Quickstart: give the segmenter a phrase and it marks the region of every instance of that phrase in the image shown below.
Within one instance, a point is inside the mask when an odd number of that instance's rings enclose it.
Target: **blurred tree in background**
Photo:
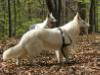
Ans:
[[[43,3],[44,0],[0,0],[0,37],[6,37],[10,36],[8,37],[15,36],[20,36],[25,32],[28,30],[29,26],[35,23],[42,21],[44,19],[43,17],[47,15],[47,8],[45,2]]]
[[[76,12],[78,11],[81,15],[82,18],[88,22],[92,23],[91,24],[91,28],[92,27],[90,30],[92,31],[93,25],[96,26],[96,24],[99,31],[100,29],[100,24],[98,20],[100,18],[96,18],[99,16],[99,13],[96,12],[99,12],[99,10],[96,10],[100,7],[99,5],[100,1],[98,0],[0,0],[0,36],[1,38],[8,37],[15,36],[19,37],[20,36],[27,31],[30,26],[35,23],[42,22],[45,18],[47,16],[48,12],[52,12],[55,17],[58,21],[55,26],[58,27],[56,26],[62,25],[66,23],[72,19],[75,15]],[[98,14],[98,16],[96,15],[97,14]],[[95,28],[96,30],[96,27]]]

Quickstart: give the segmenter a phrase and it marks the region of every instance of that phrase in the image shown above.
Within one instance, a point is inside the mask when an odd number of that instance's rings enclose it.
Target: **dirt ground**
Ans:
[[[54,52],[49,52],[43,51],[40,56],[34,58],[33,62],[31,65],[30,62],[26,59],[22,60],[20,64],[21,65],[16,65],[15,63],[10,61],[10,60],[7,62],[3,62],[2,59],[2,55],[3,51],[9,47],[13,46],[20,40],[18,40],[14,38],[4,40],[0,40],[0,75],[100,75],[100,34],[94,33],[96,34],[90,34],[87,39],[87,36],[80,36],[78,40],[76,46],[75,44],[75,48],[71,48],[77,52],[73,54],[73,58],[69,60],[71,61],[66,63],[64,62],[63,64],[63,62],[59,64],[56,62],[56,58]]]

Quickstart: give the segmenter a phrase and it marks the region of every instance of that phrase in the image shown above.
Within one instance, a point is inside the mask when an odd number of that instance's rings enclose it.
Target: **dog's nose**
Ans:
[[[81,27],[80,30],[80,35],[88,34],[88,28],[85,28]]]
[[[85,33],[85,31],[83,27],[81,27],[80,30],[80,35],[86,34]]]

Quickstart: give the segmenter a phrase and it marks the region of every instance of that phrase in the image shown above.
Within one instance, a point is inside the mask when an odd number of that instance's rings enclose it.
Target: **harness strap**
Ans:
[[[66,57],[66,56],[63,50],[66,46],[68,46],[72,44],[72,40],[69,35],[67,35],[70,41],[71,42],[66,44],[65,41],[63,30],[60,28],[57,29],[61,32],[62,42],[61,51],[64,57]]]

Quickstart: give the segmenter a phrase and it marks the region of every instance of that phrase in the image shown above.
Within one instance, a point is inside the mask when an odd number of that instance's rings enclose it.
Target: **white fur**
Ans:
[[[41,23],[40,23],[33,25],[29,28],[30,30],[33,29],[39,29],[50,28],[50,26],[49,28],[50,22],[56,22],[56,20],[52,14],[51,12],[49,15],[50,16],[47,16],[45,20]]]
[[[27,56],[25,55],[32,56],[36,56],[40,55],[41,51],[44,50],[59,50],[57,51],[56,52],[58,62],[60,62],[60,56],[59,52],[62,44],[62,40],[60,31],[56,28],[52,28],[54,29],[45,29],[35,30],[31,30],[25,33],[18,44],[13,47],[10,48],[3,53],[3,60],[6,60],[11,59],[17,57],[21,58]],[[87,26],[88,28],[88,24],[83,21],[84,20],[79,19],[79,15],[77,14],[72,21],[67,24],[64,24],[66,25],[60,27],[63,31],[64,33],[65,43],[69,43],[70,41],[68,37],[68,34],[71,38],[73,43],[74,39],[75,41],[80,32],[80,27],[85,26],[85,27]],[[70,51],[67,50],[67,46],[64,51],[65,51],[66,56],[68,56],[68,52]]]

